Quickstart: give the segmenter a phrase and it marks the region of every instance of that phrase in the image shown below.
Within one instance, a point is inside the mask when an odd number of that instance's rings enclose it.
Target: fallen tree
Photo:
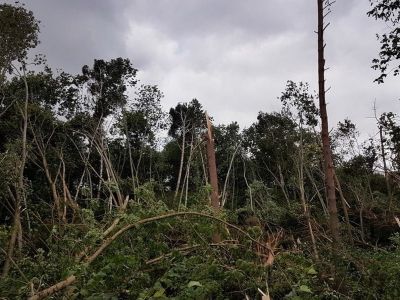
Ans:
[[[220,223],[237,231],[257,245],[263,248],[269,252],[272,252],[271,248],[267,245],[258,241],[252,237],[245,231],[239,227],[223,220],[215,216],[198,212],[189,211],[187,212],[174,212],[147,218],[140,220],[134,223],[125,225],[111,236],[103,241],[103,242],[93,253],[82,260],[81,265],[87,267],[110,246],[113,241],[129,230],[137,227],[143,225],[169,218],[184,216],[195,216],[207,218]],[[77,277],[73,274],[61,281],[45,289],[34,294],[27,299],[32,300],[38,300],[43,299],[56,293],[73,284],[77,281]]]

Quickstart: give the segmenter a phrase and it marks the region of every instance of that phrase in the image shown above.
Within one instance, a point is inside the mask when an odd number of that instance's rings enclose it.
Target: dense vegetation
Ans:
[[[139,299],[394,299],[400,298],[400,158],[400,126],[394,111],[376,115],[377,137],[361,142],[356,124],[346,118],[330,131],[330,147],[334,168],[334,186],[339,222],[338,237],[331,231],[331,204],[327,201],[326,172],[320,127],[320,110],[315,103],[322,97],[311,92],[307,83],[289,81],[279,98],[281,111],[260,112],[252,125],[243,131],[236,122],[208,127],[203,106],[196,98],[179,104],[165,112],[161,106],[163,95],[158,87],[139,82],[136,76],[138,71],[130,59],[118,58],[108,60],[96,59],[83,67],[80,75],[52,71],[41,55],[30,61],[27,53],[38,44],[39,23],[31,12],[22,5],[1,4],[0,9],[0,211],[0,297],[7,299]],[[377,81],[382,83],[389,65],[398,58],[398,28],[400,1],[372,1],[370,16],[389,22],[397,28],[380,39],[382,51],[372,66],[382,72]],[[217,205],[210,200],[215,189],[211,184],[210,151],[215,151],[219,191]]]

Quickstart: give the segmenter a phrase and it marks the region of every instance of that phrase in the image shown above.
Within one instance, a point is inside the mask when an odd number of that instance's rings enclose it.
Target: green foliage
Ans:
[[[285,91],[281,94],[280,100],[283,105],[283,111],[296,121],[302,126],[306,125],[315,127],[318,123],[318,119],[319,111],[316,107],[314,101],[314,97],[309,91],[309,87],[308,83],[301,82],[297,84],[292,81],[288,81],[286,87]]]
[[[149,203],[153,203],[158,201],[156,194],[156,189],[160,187],[159,186],[155,181],[149,181],[151,182],[147,182],[142,185],[138,186],[134,191],[135,196],[138,201],[141,202]]]
[[[287,115],[280,113],[266,113],[260,112],[255,123],[244,131],[244,145],[252,156],[253,161],[257,162],[257,168],[259,172],[261,180],[267,183],[275,182],[281,173],[286,178],[292,177],[288,173],[295,173],[292,156],[296,151],[296,146],[295,142],[298,141],[297,135],[295,130],[297,126],[295,122]]]
[[[138,259],[138,255],[131,255],[115,254],[104,259],[100,268],[95,270],[89,269],[87,271],[88,279],[84,279],[85,281],[78,294],[86,299],[117,299],[121,296],[132,298],[136,298],[139,292],[143,287],[148,285],[150,281],[150,276],[141,270],[141,263]]]
[[[373,62],[372,68],[380,71],[380,76],[374,80],[379,83],[383,83],[389,72],[393,72],[394,77],[395,76],[399,75],[400,70],[398,65],[388,72],[388,70],[392,62],[398,60],[400,51],[400,46],[399,42],[400,34],[400,28],[398,27],[400,19],[400,0],[370,0],[372,8],[367,14],[367,15],[376,19],[377,20],[382,20],[390,24],[389,25],[390,31],[381,35],[376,35],[381,45],[378,58],[373,59],[372,64]]]
[[[87,87],[88,91],[93,98],[92,108],[93,110],[93,116],[97,121],[107,117],[109,115],[116,109],[126,104],[127,98],[126,91],[129,86],[134,86],[137,82],[135,78],[137,70],[132,65],[129,59],[118,58],[107,61],[100,59],[95,59],[92,68],[86,65],[82,69],[82,75],[76,76],[76,84],[77,82],[82,89]]]
[[[171,121],[169,132],[168,132],[170,136],[181,139],[183,135],[188,135],[188,141],[190,140],[191,136],[194,132],[199,130],[204,124],[204,113],[201,103],[196,99],[194,99],[188,103],[179,103],[175,108],[171,108],[169,113]]]
[[[210,298],[215,299],[241,299],[246,294],[255,295],[255,289],[261,283],[263,271],[256,264],[247,262],[242,260],[237,260],[232,266],[224,265],[222,260],[198,256],[188,258],[176,256],[177,261],[152,287],[141,293],[139,299],[206,299]]]
[[[0,61],[0,84],[3,79],[4,69],[11,69],[10,65],[13,61],[17,60],[21,62],[26,58],[28,50],[36,47],[38,43],[39,23],[35,18],[32,11],[27,10],[24,6],[19,4],[13,5],[3,3],[0,6],[0,54],[1,52]]]

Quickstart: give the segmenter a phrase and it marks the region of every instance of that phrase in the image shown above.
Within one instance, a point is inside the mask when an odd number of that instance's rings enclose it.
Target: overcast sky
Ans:
[[[243,127],[255,122],[258,111],[272,111],[281,108],[277,98],[283,90],[287,80],[308,81],[313,89],[317,89],[317,69],[316,0],[310,0],[112,0],[85,1],[81,0],[27,0],[26,4],[41,22],[41,43],[38,50],[46,55],[50,66],[74,73],[80,72],[82,65],[92,63],[94,58],[108,59],[118,57],[129,57],[138,70],[142,83],[158,85],[165,96],[163,106],[168,109],[177,103],[197,98],[215,119],[217,123],[228,123],[235,120]],[[399,78],[390,78],[383,86],[372,82],[378,73],[370,68],[371,61],[378,53],[379,46],[375,34],[387,30],[386,25],[366,16],[369,6],[369,0],[337,0],[329,17],[331,25],[326,33],[327,46],[326,51],[327,67],[327,85],[332,87],[327,99],[331,127],[347,117],[356,122],[363,134],[375,134],[372,108],[375,98],[379,112],[388,111],[398,112],[400,107]]]

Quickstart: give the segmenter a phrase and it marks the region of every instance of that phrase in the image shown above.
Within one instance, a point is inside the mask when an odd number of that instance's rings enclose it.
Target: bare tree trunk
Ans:
[[[189,184],[190,174],[191,163],[193,155],[193,147],[194,149],[193,140],[193,136],[192,134],[192,138],[190,146],[190,152],[187,164],[186,180],[185,191],[185,207],[187,207],[188,193]],[[182,194],[183,192],[183,187],[182,189]]]
[[[222,196],[221,207],[224,207],[224,205],[226,201],[226,191],[228,183],[228,178],[229,180],[230,173],[234,160],[235,157],[238,150],[240,146],[240,142],[235,148],[235,149],[232,155],[228,169],[225,180],[223,188]]]
[[[128,150],[129,160],[130,169],[132,178],[133,189],[135,190],[136,189],[136,185],[135,176],[136,172],[134,172],[134,167],[133,163],[132,154],[131,146],[129,141],[127,141]],[[134,198],[136,198],[135,193],[134,194]]]
[[[118,209],[122,209],[123,208],[124,200],[118,181],[118,177],[113,166],[108,149],[104,145],[103,140],[101,140],[101,143],[97,145],[97,149],[100,155],[102,160],[104,163],[104,168],[105,168],[108,179],[109,180],[115,184],[115,188],[116,189],[112,190],[108,187],[111,196],[114,198],[114,191],[117,197],[116,202],[116,204]],[[101,174],[100,174],[99,178],[101,182],[102,181],[103,181]]]
[[[143,157],[143,153],[144,151],[142,146],[141,145],[139,150],[140,152],[139,157],[136,167],[136,176],[135,174],[136,179],[136,183],[138,187],[140,186],[139,177],[139,170],[141,162]]]
[[[321,122],[321,134],[323,150],[324,166],[326,187],[329,217],[329,222],[331,234],[336,243],[340,243],[339,223],[336,200],[334,176],[334,169],[329,136],[328,116],[327,113],[325,93],[325,64],[324,51],[325,47],[324,40],[324,32],[326,28],[324,24],[324,11],[330,4],[323,0],[317,0],[318,14],[318,67],[319,89],[319,103]]]
[[[187,168],[185,172],[185,176],[183,178],[181,193],[180,192],[179,200],[178,209],[179,209],[181,205],[185,187],[187,178],[188,178],[188,166],[187,164]],[[186,208],[186,203],[185,206]]]
[[[203,152],[201,148],[200,150],[200,154],[202,167],[204,178],[204,184],[206,185],[208,182],[208,177],[205,164],[203,156]]]
[[[220,206],[219,200],[218,183],[217,171],[215,154],[214,139],[212,131],[212,125],[206,112],[207,130],[208,130],[207,137],[207,156],[209,173],[210,183],[212,188],[211,197],[211,204],[214,209],[219,210]]]
[[[102,185],[103,179],[103,163],[104,165],[102,156],[100,153],[100,164],[99,177],[99,181],[97,189],[97,194],[96,198],[99,199],[100,199]]]
[[[182,139],[181,154],[179,171],[175,191],[174,198],[175,200],[179,191],[181,178],[182,177],[182,173],[184,161],[185,149],[185,144],[186,132],[185,123],[184,123],[182,131]]]
[[[190,176],[190,169],[191,165],[189,160],[187,167],[187,176],[185,190],[185,207],[187,207],[188,197],[189,182]]]
[[[235,180],[232,180],[232,194],[231,196],[232,200],[231,205],[231,209],[234,209],[235,193]],[[235,178],[235,167],[233,164],[232,171],[232,178]]]
[[[249,191],[250,205],[251,210],[254,212],[254,207],[253,202],[252,191],[251,187],[248,182],[246,174],[246,166],[244,157],[242,155],[243,169],[243,178],[244,176],[245,183]]]

